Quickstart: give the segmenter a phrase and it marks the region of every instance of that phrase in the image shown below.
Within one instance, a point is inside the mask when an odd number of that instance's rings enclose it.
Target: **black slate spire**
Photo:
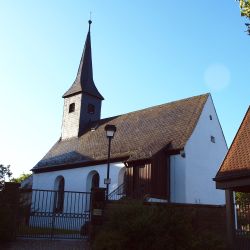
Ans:
[[[84,48],[81,59],[76,78],[74,82],[67,92],[63,95],[63,99],[64,98],[74,95],[78,93],[84,93],[91,96],[96,97],[99,99],[104,100],[103,96],[100,94],[96,87],[94,83],[93,76],[92,61],[91,44],[90,29],[92,21],[90,20],[88,21],[89,25],[89,28],[86,39]]]

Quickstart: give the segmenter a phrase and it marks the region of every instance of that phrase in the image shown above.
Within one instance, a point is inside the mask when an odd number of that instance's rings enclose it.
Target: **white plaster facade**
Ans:
[[[228,149],[216,112],[211,96],[209,95],[197,124],[191,136],[185,146],[184,153],[185,151],[185,158],[180,155],[171,156],[170,163],[171,167],[170,171],[171,175],[170,180],[171,178],[171,202],[199,204],[225,204],[225,195],[224,191],[216,189],[213,179],[226,154]],[[211,141],[211,136],[215,138],[215,143]]]
[[[90,192],[91,187],[90,183],[91,179],[90,180],[91,173],[96,172],[99,174],[100,180],[99,187],[107,187],[104,183],[104,178],[106,178],[107,170],[107,164],[103,164],[99,165],[86,167],[81,167],[67,170],[51,171],[52,172],[38,173],[33,175],[33,189],[54,190],[56,178],[60,176],[64,177],[65,185],[65,191],[86,192]],[[115,163],[110,163],[110,173],[111,183],[109,186],[110,193],[111,192],[118,187],[118,183],[123,182],[121,179],[121,173],[124,173],[124,167],[125,169],[124,163],[120,162]]]

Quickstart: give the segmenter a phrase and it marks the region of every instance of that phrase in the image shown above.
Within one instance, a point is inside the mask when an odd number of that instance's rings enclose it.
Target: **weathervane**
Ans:
[[[92,17],[92,12],[90,10],[90,18],[88,22],[89,24],[89,30],[90,32],[90,27],[92,23],[92,19],[91,21]]]

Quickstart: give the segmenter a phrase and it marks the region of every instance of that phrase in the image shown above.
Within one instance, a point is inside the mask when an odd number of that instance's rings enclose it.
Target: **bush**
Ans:
[[[212,250],[223,249],[220,239],[219,239],[208,233],[199,234],[193,229],[192,222],[195,216],[193,212],[191,211],[187,214],[180,208],[157,206],[147,206],[135,201],[133,201],[120,205],[115,205],[107,210],[107,214],[103,226],[99,228],[95,234],[95,238],[93,244],[93,250],[123,250],[127,249],[132,250],[150,250],[173,249],[177,250],[194,249],[214,249]]]

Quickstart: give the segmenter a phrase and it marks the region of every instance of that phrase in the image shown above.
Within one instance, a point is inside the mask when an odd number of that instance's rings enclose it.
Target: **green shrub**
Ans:
[[[95,236],[93,244],[93,250],[123,250],[127,249],[132,250],[151,250],[172,249],[179,250],[192,249],[196,250],[205,249],[223,249],[220,239],[217,239],[210,234],[201,235],[193,229],[192,223],[195,215],[191,210],[186,214],[182,208],[157,206],[147,206],[135,201],[130,201],[130,202],[107,209],[107,212],[104,224],[95,232]]]

